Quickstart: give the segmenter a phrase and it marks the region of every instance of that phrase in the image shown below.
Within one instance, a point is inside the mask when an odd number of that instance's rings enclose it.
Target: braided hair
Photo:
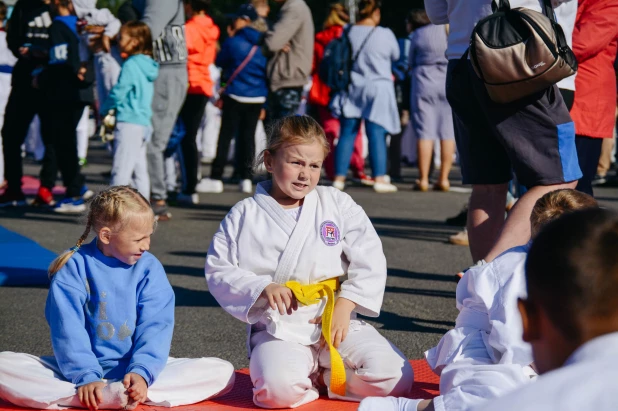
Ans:
[[[48,269],[48,273],[50,278],[59,271],[80,248],[87,239],[91,231],[99,232],[103,227],[108,227],[113,228],[116,232],[122,230],[132,216],[148,214],[152,216],[154,225],[156,222],[150,204],[137,190],[129,186],[115,186],[107,189],[96,195],[91,202],[87,216],[86,226],[84,231],[77,241],[75,246],[66,251],[56,258],[50,265]]]

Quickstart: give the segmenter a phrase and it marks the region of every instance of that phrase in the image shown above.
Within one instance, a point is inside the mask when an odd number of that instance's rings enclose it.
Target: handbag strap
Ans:
[[[232,74],[226,83],[224,87],[219,90],[219,95],[223,95],[228,86],[229,86],[238,75],[246,66],[255,54],[259,46],[254,45],[248,54],[245,58]]]
[[[376,30],[377,26],[374,26],[372,30],[370,32],[365,38],[361,44],[359,49],[352,59],[352,64],[354,64],[357,60],[362,50],[369,39],[375,30]]]
[[[549,18],[552,23],[556,23],[556,20],[552,4],[551,5],[551,0],[541,0],[542,4],[542,12],[545,16]],[[510,10],[511,8],[509,0],[492,0],[492,10],[495,14],[495,12],[505,12]]]

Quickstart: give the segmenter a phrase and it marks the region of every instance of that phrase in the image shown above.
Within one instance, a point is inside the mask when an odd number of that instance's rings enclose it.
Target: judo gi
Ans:
[[[258,183],[255,195],[236,204],[222,222],[209,248],[205,269],[209,290],[223,308],[236,318],[248,324],[248,347],[250,354],[250,373],[254,388],[254,404],[266,408],[296,407],[317,399],[320,394],[314,385],[319,369],[323,368],[326,385],[330,380],[329,352],[320,343],[321,325],[308,323],[322,314],[327,301],[315,305],[301,306],[290,315],[281,315],[270,308],[265,298],[259,298],[265,287],[272,283],[284,284],[288,281],[297,281],[304,286],[347,275],[337,296],[356,302],[347,337],[338,349],[346,368],[346,396],[341,396],[329,391],[329,397],[357,401],[367,396],[408,395],[413,381],[413,372],[405,357],[370,325],[355,318],[357,313],[372,317],[379,315],[384,293],[387,266],[380,239],[364,211],[350,196],[331,187],[318,187],[306,196],[297,221],[269,195],[272,181]]]

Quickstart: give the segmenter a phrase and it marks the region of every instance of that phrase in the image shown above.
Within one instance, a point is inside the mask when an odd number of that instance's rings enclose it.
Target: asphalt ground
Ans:
[[[375,319],[366,319],[399,348],[409,358],[421,358],[424,351],[434,346],[445,332],[453,327],[457,312],[455,305],[456,282],[454,274],[472,263],[467,247],[448,245],[447,237],[459,229],[445,225],[444,218],[458,214],[469,196],[458,183],[458,170],[452,173],[455,190],[464,192],[432,192],[422,193],[410,191],[417,173],[413,168],[404,167],[404,183],[398,184],[400,191],[392,194],[375,194],[371,188],[351,185],[345,190],[364,208],[380,235],[388,263],[388,278],[381,315]],[[173,220],[160,223],[152,240],[151,251],[163,263],[176,295],[176,321],[171,355],[177,357],[219,357],[232,362],[236,368],[247,367],[245,326],[221,309],[207,289],[203,271],[206,252],[213,235],[229,209],[246,195],[239,193],[236,185],[227,184],[223,194],[200,194],[200,205],[192,207],[172,207]],[[42,355],[52,355],[48,326],[44,318],[44,309],[47,292],[46,287],[0,287],[0,351],[14,351]],[[83,217],[60,215],[41,209],[27,207],[18,209],[0,209],[0,225],[26,236],[55,252],[60,252],[74,245],[84,228]],[[111,159],[101,144],[93,140],[89,156],[89,165],[83,169],[91,189],[101,190],[107,181],[102,173],[110,170]],[[605,206],[618,208],[618,190],[614,188],[598,188],[596,194]],[[26,174],[37,176],[39,166],[26,159],[24,169]],[[202,171],[207,175],[208,165]]]

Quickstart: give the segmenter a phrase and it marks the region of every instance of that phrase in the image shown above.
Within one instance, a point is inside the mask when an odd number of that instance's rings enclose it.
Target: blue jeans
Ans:
[[[361,118],[348,118],[340,117],[340,135],[335,154],[335,176],[346,176],[348,170],[356,136],[361,124]],[[386,152],[386,139],[387,131],[382,126],[365,119],[365,128],[369,144],[369,154],[372,170],[372,174],[373,178],[385,176],[386,172],[386,165],[387,161]]]

